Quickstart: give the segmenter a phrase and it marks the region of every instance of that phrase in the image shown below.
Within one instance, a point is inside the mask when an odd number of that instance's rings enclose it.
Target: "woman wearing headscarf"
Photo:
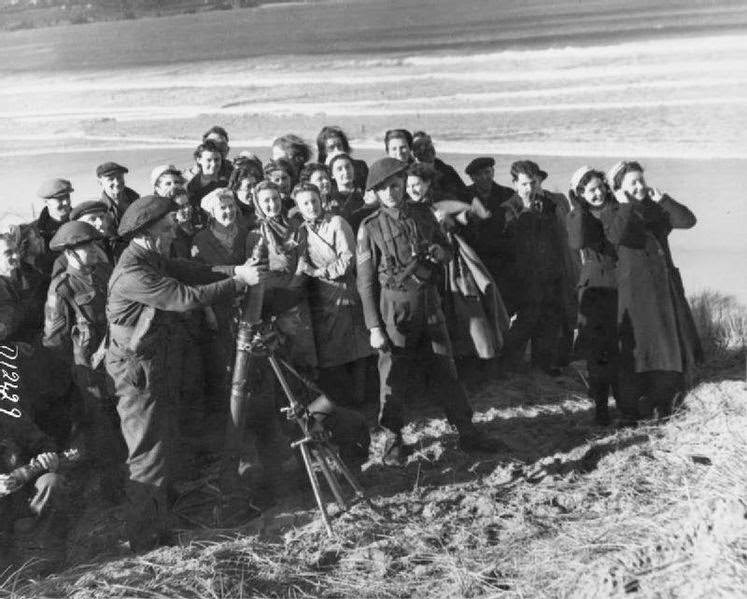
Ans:
[[[207,227],[194,235],[192,249],[192,258],[210,265],[234,265],[243,264],[246,259],[245,247],[248,230],[237,218],[238,213],[235,200],[234,192],[227,188],[223,187],[214,190],[202,198],[200,208],[207,216]],[[213,305],[204,309],[205,323],[212,336],[207,346],[206,365],[207,384],[213,398],[218,399],[214,407],[221,406],[227,391],[228,373],[232,364],[235,346],[235,334],[233,320],[235,304],[231,301]]]
[[[603,173],[588,166],[582,166],[573,174],[570,184],[569,196],[573,208],[566,218],[570,248],[581,253],[581,268],[578,283],[578,334],[575,345],[576,353],[587,362],[589,396],[595,401],[595,422],[601,425],[609,425],[608,402],[610,390],[617,399],[618,361],[616,251],[604,233],[604,223],[609,222],[617,207],[617,202],[607,188]]]
[[[673,229],[690,229],[696,224],[696,218],[690,210],[657,189],[647,186],[642,167],[638,162],[617,162],[607,176],[620,206],[604,229],[617,254],[618,326],[620,341],[620,374],[619,385],[620,407],[629,423],[650,415],[655,407],[660,418],[668,416],[677,403],[677,399],[693,381],[694,367],[702,357],[701,347],[684,291],[678,269],[674,266],[667,238]]]
[[[285,351],[288,359],[298,368],[309,370],[316,369],[317,357],[307,296],[305,275],[297,275],[299,258],[303,251],[299,244],[298,228],[284,215],[280,190],[277,185],[269,181],[263,181],[256,186],[253,193],[258,226],[248,234],[246,241],[246,255],[252,255],[256,246],[261,243],[267,247],[269,273],[264,283],[262,318],[276,317],[275,325],[287,339]]]
[[[444,308],[455,357],[475,357],[486,360],[495,358],[503,343],[503,335],[508,329],[509,319],[495,282],[473,249],[465,240],[461,233],[479,216],[471,205],[456,200],[441,198],[437,186],[437,171],[426,163],[417,163],[410,166],[407,172],[407,193],[411,201],[429,205],[454,249],[454,258],[445,266],[444,287]]]
[[[299,271],[310,277],[309,298],[319,363],[320,385],[336,402],[362,404],[365,398],[367,365],[365,359],[372,354],[368,332],[364,324],[362,309],[355,282],[354,267],[355,239],[351,228],[341,216],[328,213],[322,208],[318,189],[311,183],[302,183],[294,189],[293,196],[303,220],[300,230],[300,239],[303,250],[300,260]]]

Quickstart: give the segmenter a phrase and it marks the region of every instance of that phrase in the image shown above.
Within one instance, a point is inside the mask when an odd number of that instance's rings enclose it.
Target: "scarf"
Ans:
[[[238,223],[235,221],[227,227],[220,224],[213,219],[210,227],[211,232],[220,244],[226,249],[230,255],[233,251],[235,242],[238,235]]]

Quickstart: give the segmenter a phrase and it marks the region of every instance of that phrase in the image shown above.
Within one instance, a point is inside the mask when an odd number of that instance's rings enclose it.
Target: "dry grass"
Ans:
[[[712,291],[704,291],[698,295],[691,297],[689,301],[696,327],[700,336],[706,356],[710,358],[722,357],[726,354],[743,351],[747,344],[747,308],[737,302],[735,298]]]
[[[747,538],[745,522],[747,395],[741,380],[702,384],[687,395],[686,410],[665,424],[617,432],[527,464],[517,461],[472,462],[449,450],[435,460],[418,460],[392,476],[388,488],[375,464],[365,474],[373,499],[336,518],[337,541],[328,542],[317,519],[276,536],[269,525],[264,533],[161,549],[143,556],[123,558],[97,565],[80,566],[39,582],[4,586],[6,597],[217,597],[615,597],[633,593],[637,597],[737,597],[747,588]]]

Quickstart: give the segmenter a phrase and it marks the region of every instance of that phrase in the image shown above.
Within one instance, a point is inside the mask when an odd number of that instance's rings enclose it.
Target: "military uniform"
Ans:
[[[398,436],[404,425],[404,397],[411,366],[418,363],[427,369],[433,380],[437,400],[443,407],[450,423],[456,426],[462,435],[472,432],[472,412],[464,390],[459,383],[436,281],[437,266],[418,259],[416,253],[432,244],[440,245],[449,258],[452,252],[428,206],[405,202],[398,208],[382,207],[361,222],[357,244],[358,288],[363,306],[366,325],[369,329],[379,327],[386,331],[392,347],[379,351],[380,396],[379,424]]]
[[[226,276],[233,268],[226,268],[224,273],[218,273],[208,267],[185,261],[166,258],[131,241],[119,260],[110,279],[108,300],[106,310],[109,323],[110,341],[106,356],[106,367],[114,382],[122,431],[128,450],[129,478],[127,492],[130,508],[127,520],[128,532],[132,550],[148,549],[158,543],[164,530],[167,507],[166,494],[173,470],[173,459],[175,455],[176,411],[167,378],[167,350],[175,312],[183,312],[230,299],[235,291],[235,282]],[[119,235],[133,235],[166,215],[173,206],[170,199],[148,196],[133,203],[120,224]]]
[[[100,489],[107,498],[115,500],[121,483],[118,471],[119,466],[124,460],[124,444],[118,429],[118,421],[112,400],[113,388],[103,366],[103,354],[102,343],[106,337],[107,325],[105,310],[108,282],[113,268],[107,263],[100,263],[83,270],[74,267],[68,263],[66,270],[58,274],[51,282],[45,311],[44,345],[52,350],[63,361],[71,366],[77,402],[80,412],[77,423],[84,437],[84,454],[101,473]],[[62,228],[59,233],[65,233],[66,229]]]

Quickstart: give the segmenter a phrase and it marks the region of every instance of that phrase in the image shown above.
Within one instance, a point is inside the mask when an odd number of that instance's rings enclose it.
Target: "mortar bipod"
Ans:
[[[291,447],[298,448],[302,457],[317,505],[321,513],[326,531],[329,537],[335,537],[329,515],[325,506],[317,473],[317,469],[321,471],[336,502],[341,510],[347,510],[348,505],[344,498],[342,488],[333,466],[339,470],[355,493],[356,499],[365,499],[365,494],[362,487],[329,441],[329,434],[322,424],[317,424],[304,406],[295,398],[282,370],[281,364],[312,390],[317,391],[316,387],[287,363],[270,352],[267,358],[289,402],[289,406],[282,409],[286,416],[297,423],[303,434],[302,438],[292,443]]]

